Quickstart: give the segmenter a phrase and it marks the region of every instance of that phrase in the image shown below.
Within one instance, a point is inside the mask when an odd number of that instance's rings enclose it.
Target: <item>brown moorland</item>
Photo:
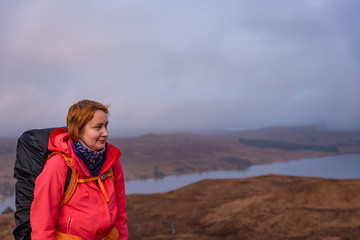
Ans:
[[[205,180],[168,193],[147,195],[131,195],[127,196],[130,239],[158,240],[173,239],[198,239],[203,240],[244,239],[270,240],[293,239],[360,239],[360,194],[358,190],[360,186],[360,180],[339,180],[271,175],[261,177],[242,179]]]
[[[224,180],[208,180],[199,182],[169,193],[146,195],[127,195],[130,239],[277,239],[360,239],[359,212],[359,180],[339,180],[278,176],[271,175],[257,178]],[[152,134],[131,138],[110,139],[111,143],[120,148],[123,154],[121,160],[127,180],[158,177],[169,175],[209,171],[242,169],[249,165],[263,164],[307,158],[360,152],[360,132],[329,131],[310,127],[300,128],[275,127],[255,130],[208,133],[204,134]],[[0,140],[0,184],[5,194],[8,189],[13,189],[14,180],[12,176],[15,157],[15,140]],[[13,239],[11,234],[14,224],[12,214],[0,215],[0,239]],[[265,147],[256,145],[265,141]],[[247,140],[241,143],[239,139]]]
[[[146,134],[138,137],[118,138],[113,138],[108,141],[122,150],[121,160],[126,180],[153,178],[173,175],[220,170],[230,170],[243,169],[250,165],[266,164],[300,159],[352,153],[360,153],[360,132],[337,131],[331,130],[323,130],[313,127],[271,127],[256,130],[234,131],[220,131],[209,133]],[[0,139],[0,163],[2,167],[0,171],[0,200],[6,191],[2,189],[13,189],[15,181],[12,176],[15,158],[16,140],[12,139]],[[259,147],[239,142],[239,139],[254,140],[262,140],[292,144],[320,147],[335,147],[335,151],[313,150],[308,148],[294,149],[267,147]]]
[[[247,239],[251,240],[320,239],[360,239],[360,179],[341,180],[284,176],[276,175],[269,175],[254,178],[238,179],[204,180],[167,193],[146,195],[140,194],[132,194],[127,196],[129,240],[183,240],[193,239],[202,240]],[[12,213],[0,216],[0,239],[13,239],[11,233],[14,226]]]

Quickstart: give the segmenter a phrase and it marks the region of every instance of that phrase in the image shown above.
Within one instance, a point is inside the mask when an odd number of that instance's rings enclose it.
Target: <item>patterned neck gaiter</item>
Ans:
[[[103,164],[106,157],[107,144],[105,144],[105,148],[103,150],[99,151],[95,151],[91,149],[86,146],[80,141],[76,141],[76,139],[73,143],[76,149],[74,149],[76,153],[80,156],[86,166],[89,170],[92,176],[98,176],[100,169]]]

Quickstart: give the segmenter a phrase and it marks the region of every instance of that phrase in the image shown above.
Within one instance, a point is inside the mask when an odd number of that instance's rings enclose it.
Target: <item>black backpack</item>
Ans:
[[[51,152],[48,149],[48,142],[50,134],[55,128],[48,128],[46,129],[35,129],[24,132],[19,138],[17,143],[16,158],[14,169],[14,177],[17,181],[15,187],[16,199],[15,204],[16,208],[15,215],[15,220],[16,226],[13,232],[13,234],[16,240],[31,240],[30,211],[31,206],[34,196],[35,179],[42,172],[45,161]],[[71,170],[69,167],[65,188],[66,189],[71,176]]]
[[[13,232],[13,234],[16,240],[31,240],[30,210],[32,202],[34,198],[34,193],[35,181],[37,177],[42,171],[47,158],[54,154],[58,154],[62,155],[68,166],[67,174],[64,189],[64,197],[62,200],[62,204],[66,204],[73,194],[76,188],[76,184],[96,180],[103,180],[110,177],[114,183],[114,172],[113,167],[109,168],[108,171],[100,176],[86,179],[78,179],[78,172],[70,167],[72,159],[61,153],[48,151],[48,144],[50,133],[56,128],[48,128],[46,129],[37,129],[26,131],[19,137],[16,152],[16,159],[14,169],[14,177],[17,181],[15,187],[16,200],[15,204],[16,208],[15,215],[15,220],[16,226]]]

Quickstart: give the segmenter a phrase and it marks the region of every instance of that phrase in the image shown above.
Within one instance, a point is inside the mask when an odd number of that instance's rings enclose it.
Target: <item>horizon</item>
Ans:
[[[260,131],[272,129],[279,130],[284,130],[282,129],[290,130],[294,130],[305,129],[309,130],[313,129],[319,131],[329,132],[350,133],[360,133],[360,129],[349,129],[329,128],[325,126],[313,125],[275,125],[271,126],[265,126],[257,128],[235,129],[209,129],[185,130],[187,129],[179,130],[145,131],[136,131],[117,133],[113,133],[109,129],[109,141],[117,139],[126,138],[134,138],[141,137],[149,135],[174,135],[189,134],[202,135],[215,134],[233,133],[247,131]],[[54,128],[52,127],[45,127],[43,128],[34,128],[26,129],[17,135],[10,135],[6,136],[0,135],[0,140],[15,140],[19,137],[25,132],[31,130],[39,129]]]

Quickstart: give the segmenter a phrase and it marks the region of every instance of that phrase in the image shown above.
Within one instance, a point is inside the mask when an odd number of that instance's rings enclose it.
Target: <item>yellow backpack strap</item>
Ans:
[[[97,181],[100,188],[107,202],[109,202],[109,199],[107,195],[104,187],[102,183],[103,180],[110,177],[114,183],[114,176],[113,169],[111,166],[107,172],[96,177],[81,179],[77,179],[76,182],[79,183],[84,183],[92,181]]]
[[[109,177],[110,177],[113,183],[114,183],[114,172],[113,167],[110,167],[108,171],[105,173],[99,176],[90,178],[80,179],[79,180],[79,175],[77,171],[71,167],[72,159],[72,158],[63,153],[59,152],[51,152],[50,157],[56,154],[58,154],[62,156],[65,160],[67,165],[72,171],[70,181],[68,186],[64,194],[63,200],[62,201],[62,205],[66,204],[70,199],[74,193],[77,185],[79,183],[84,183],[92,181],[97,181],[100,188],[105,197],[106,201],[109,202],[109,199],[107,195],[104,187],[102,183],[102,181]]]
[[[53,152],[50,154],[50,158],[51,157],[56,154],[61,155],[64,159],[67,165],[71,171],[71,175],[69,183],[65,192],[63,196],[62,205],[67,204],[67,203],[70,199],[74,193],[76,188],[77,182],[78,177],[79,175],[77,171],[71,167],[72,159],[72,158],[63,153],[59,152]]]
[[[116,227],[114,227],[110,233],[103,239],[108,240],[118,240],[119,238],[119,233]]]
[[[114,184],[115,181],[114,176],[114,172],[113,167],[110,167],[108,171],[109,172],[110,172],[112,181]]]

